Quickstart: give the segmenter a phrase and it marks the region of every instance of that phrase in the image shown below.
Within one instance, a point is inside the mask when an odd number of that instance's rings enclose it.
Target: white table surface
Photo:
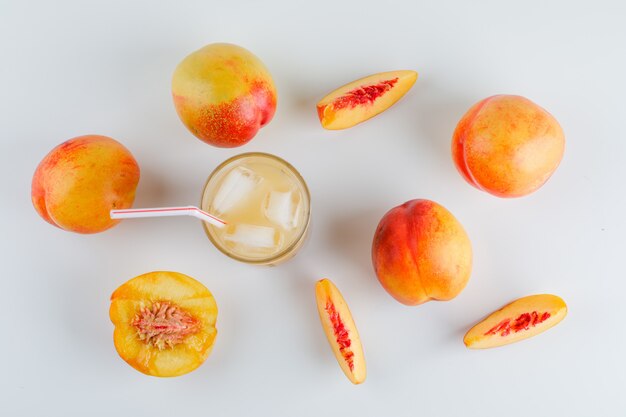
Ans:
[[[3,197],[1,222],[2,281],[0,415],[5,416],[545,416],[624,416],[626,285],[624,276],[625,192],[626,7],[619,1],[434,2],[292,1],[101,1],[2,1],[0,5],[0,150]],[[301,171],[312,193],[314,215],[311,240],[293,261],[275,268],[254,267],[230,261],[211,246],[197,220],[188,218],[128,221],[102,234],[83,236],[52,228],[35,213],[30,201],[30,183],[36,165],[49,150],[67,138],[90,133],[110,135],[128,146],[142,168],[135,207],[197,203],[205,178],[220,161],[243,151],[265,151],[284,157]],[[219,305],[218,334],[212,355],[197,371],[177,379],[145,377],[122,361],[115,352],[108,312],[110,293],[127,279],[152,270],[174,270],[196,277],[212,291]],[[549,110],[562,123],[567,140],[563,163],[545,186],[529,197],[509,200],[495,198],[468,185],[455,170],[449,151],[452,132],[461,115],[476,101],[499,92],[524,95]],[[232,42],[250,49],[263,60],[273,74],[280,95],[276,117],[251,143],[236,149],[216,149],[194,138],[177,118],[170,95],[170,78],[177,63],[187,54],[211,42]],[[474,247],[474,268],[468,287],[455,300],[408,307],[395,302],[379,285],[370,262],[370,245],[377,222],[388,209],[412,198],[430,198],[446,206],[465,225]],[[314,103],[332,89],[362,76],[393,69],[416,69],[421,77],[403,100],[382,115],[349,130],[332,132],[320,128]],[[467,351],[462,342],[463,333],[482,316],[518,297],[544,292],[559,294],[568,302],[569,314],[559,326],[531,340],[488,351]],[[369,368],[365,384],[355,387],[342,375],[321,329],[314,301],[314,282],[323,277],[330,277],[344,293],[359,328]]]

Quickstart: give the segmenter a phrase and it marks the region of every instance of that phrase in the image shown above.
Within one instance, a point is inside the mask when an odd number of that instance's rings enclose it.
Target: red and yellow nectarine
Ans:
[[[472,250],[470,241],[463,227],[451,213],[442,206],[430,200],[412,200],[394,208],[384,215],[376,230],[372,246],[372,260],[377,277],[387,292],[400,302],[407,305],[416,305],[432,300],[449,300],[457,296],[467,284],[470,276],[472,264]]]
[[[563,131],[555,118],[542,108],[524,97],[508,95],[497,95],[485,99],[472,106],[459,122],[453,135],[452,146],[452,156],[458,170],[468,183],[479,189],[500,197],[518,197],[532,193],[544,184],[557,168],[562,158],[565,143]]]
[[[205,142],[218,147],[236,147],[245,144],[255,136],[259,129],[271,121],[275,112],[277,101],[277,93],[270,73],[259,59],[249,51],[237,45],[222,43],[208,45],[189,55],[178,65],[174,73],[172,83],[172,92],[175,106],[180,119],[194,135]]]
[[[42,218],[51,224],[65,230],[80,233],[97,233],[112,227],[120,221],[110,219],[110,209],[123,209],[131,207],[135,197],[135,191],[138,184],[140,173],[139,167],[132,155],[122,144],[109,137],[94,135],[88,135],[71,139],[54,148],[39,164],[33,176],[31,194],[34,207]]]

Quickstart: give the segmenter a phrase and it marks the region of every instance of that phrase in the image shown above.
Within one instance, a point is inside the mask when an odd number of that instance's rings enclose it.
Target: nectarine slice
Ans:
[[[414,84],[418,76],[417,72],[410,70],[400,70],[375,74],[352,82],[341,87],[332,92],[319,101],[317,105],[318,116],[323,127],[330,130],[336,130],[348,128],[371,118],[384,111],[398,101]]]
[[[211,351],[217,332],[215,325],[217,317],[217,306],[214,298],[207,288],[191,277],[175,272],[156,271],[133,278],[118,288],[111,296],[110,318],[115,326],[114,335],[114,344],[119,355],[134,368],[147,375],[166,377],[178,376],[192,371],[203,363]]]
[[[316,283],[316,297],[318,310],[322,326],[340,367],[351,382],[355,384],[361,384],[366,378],[366,366],[362,347],[357,329],[347,304],[336,286],[329,279],[322,279]]]
[[[567,307],[564,301],[558,296],[549,294],[541,294],[524,297],[509,304],[492,314],[469,330],[464,337],[464,342],[467,347],[473,349],[482,349],[501,346],[532,337],[558,324],[567,315]]]

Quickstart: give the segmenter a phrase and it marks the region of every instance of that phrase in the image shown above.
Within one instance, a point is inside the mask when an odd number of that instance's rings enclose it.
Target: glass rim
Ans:
[[[211,180],[227,166],[235,161],[251,157],[258,157],[270,159],[278,162],[286,167],[296,178],[301,185],[308,203],[307,205],[306,220],[297,238],[288,246],[277,253],[267,257],[255,259],[245,258],[226,250],[212,235],[206,222],[202,222],[203,230],[215,248],[227,256],[238,261],[249,264],[270,264],[281,259],[298,248],[304,239],[309,227],[311,216],[311,201],[310,192],[305,180],[297,169],[287,161],[282,158],[272,154],[263,152],[245,152],[231,157],[219,164],[209,175],[202,190],[200,205],[201,208],[206,193]]]

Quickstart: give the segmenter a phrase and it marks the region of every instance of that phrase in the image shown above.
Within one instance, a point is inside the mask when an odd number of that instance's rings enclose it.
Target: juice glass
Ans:
[[[270,154],[253,152],[237,155],[220,164],[210,175],[203,190],[201,202],[202,209],[225,220],[228,224],[221,229],[203,221],[203,226],[208,237],[219,250],[231,258],[250,264],[275,265],[292,257],[302,245],[308,233],[311,213],[310,194],[305,181],[294,167],[279,157]]]

